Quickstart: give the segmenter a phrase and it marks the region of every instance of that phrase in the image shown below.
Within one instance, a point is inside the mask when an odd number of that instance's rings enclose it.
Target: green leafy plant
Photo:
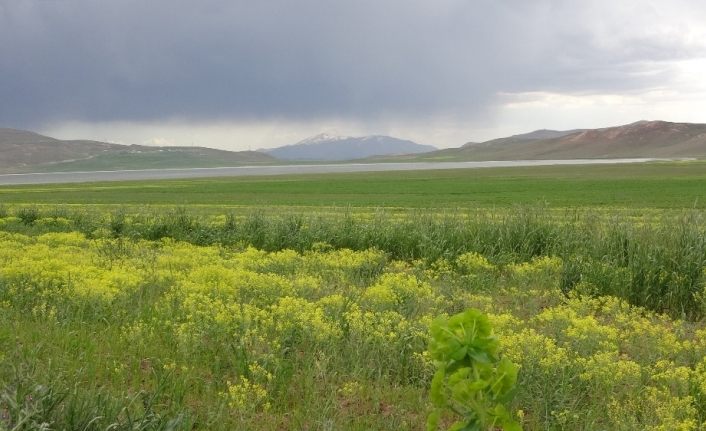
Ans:
[[[461,417],[448,429],[452,431],[481,431],[502,429],[506,431],[522,430],[520,424],[513,419],[506,406],[512,396],[517,378],[518,367],[510,361],[498,356],[498,342],[492,331],[492,327],[486,316],[477,310],[471,309],[451,317],[440,316],[431,324],[431,336],[429,351],[437,366],[437,370],[431,384],[431,397],[434,407],[427,420],[427,430],[432,431],[438,429],[442,413],[448,410]]]

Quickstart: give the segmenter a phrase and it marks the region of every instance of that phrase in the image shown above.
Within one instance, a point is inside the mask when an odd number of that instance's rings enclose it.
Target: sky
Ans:
[[[559,130],[613,126],[643,120],[706,122],[706,2],[699,0],[336,0],[149,0],[0,0],[0,126],[27,129],[62,138],[84,138],[129,144],[196,145],[236,150],[258,149],[290,144],[322,132],[356,136],[372,134],[390,135],[444,148],[545,128]]]

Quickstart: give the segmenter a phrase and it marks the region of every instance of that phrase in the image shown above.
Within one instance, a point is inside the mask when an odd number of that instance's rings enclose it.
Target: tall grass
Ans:
[[[16,431],[55,430],[59,429],[70,430],[95,431],[109,430],[120,431],[150,430],[157,431],[170,431],[189,428],[190,421],[183,412],[173,412],[168,416],[156,412],[155,409],[165,410],[163,405],[157,405],[166,388],[159,384],[154,391],[141,391],[135,394],[127,394],[123,397],[116,397],[102,388],[92,390],[80,389],[78,383],[72,388],[61,376],[56,376],[48,385],[36,382],[32,376],[36,372],[23,365],[14,369],[14,374],[11,379],[0,386],[0,403],[3,415],[0,419],[0,429]]]
[[[609,294],[627,299],[630,303],[675,316],[696,319],[704,315],[704,267],[706,263],[706,222],[703,211],[686,211],[680,214],[653,213],[648,217],[581,211],[558,214],[543,207],[524,207],[494,212],[455,211],[432,213],[425,211],[392,212],[381,210],[366,212],[341,211],[330,213],[280,213],[266,209],[224,214],[221,223],[186,208],[142,211],[131,215],[123,209],[107,213],[88,213],[84,210],[45,209],[43,213],[36,207],[20,207],[14,209],[20,222],[3,224],[1,229],[26,233],[39,233],[55,230],[79,230],[90,236],[107,236],[153,240],[171,238],[200,245],[221,244],[226,246],[249,245],[268,251],[287,249],[305,251],[324,243],[331,247],[358,250],[377,248],[400,260],[452,260],[465,252],[477,252],[498,264],[524,262],[538,256],[558,256],[564,263],[562,286],[565,292],[578,288],[584,293],[599,295]],[[72,225],[62,225],[50,222],[58,216],[71,220]]]

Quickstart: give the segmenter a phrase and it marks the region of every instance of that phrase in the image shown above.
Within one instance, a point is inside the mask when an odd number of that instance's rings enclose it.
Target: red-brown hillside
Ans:
[[[534,159],[612,158],[623,157],[706,157],[706,124],[674,123],[662,121],[641,121],[636,123],[615,127],[573,131],[563,136],[547,139],[539,139],[515,137],[501,139],[479,144],[470,144],[459,149],[459,155],[469,159],[482,160]]]

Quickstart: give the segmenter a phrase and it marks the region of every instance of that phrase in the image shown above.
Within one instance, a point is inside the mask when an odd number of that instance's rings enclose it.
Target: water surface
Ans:
[[[177,179],[218,177],[262,176],[273,175],[365,172],[455,169],[475,169],[479,168],[566,165],[612,164],[627,163],[641,163],[653,161],[667,161],[673,159],[639,158],[620,158],[618,159],[588,159],[552,160],[481,161],[475,162],[419,162],[401,163],[335,164],[224,167],[210,168],[186,168],[75,172],[8,174],[0,175],[0,185],[67,183],[110,181]]]

